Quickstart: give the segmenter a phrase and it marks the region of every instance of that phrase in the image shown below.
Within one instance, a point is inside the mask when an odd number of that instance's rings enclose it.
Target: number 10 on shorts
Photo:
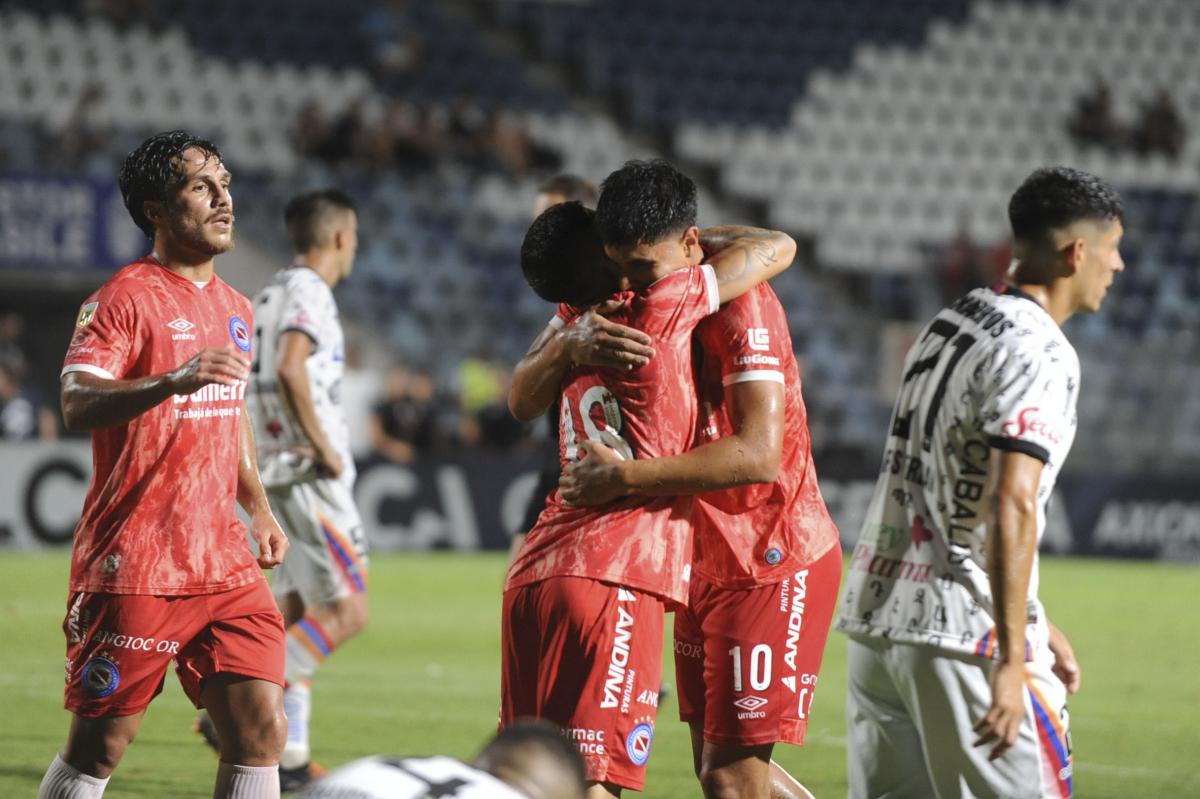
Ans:
[[[770,686],[772,674],[772,648],[766,644],[758,644],[750,650],[748,669],[744,666],[741,645],[732,647],[728,653],[732,659],[733,689],[735,693],[741,693],[745,690],[744,675],[748,671],[750,689],[756,691],[766,691]],[[807,719],[807,706],[810,696],[810,687],[806,686],[799,689],[797,700],[797,719]],[[794,677],[790,682],[794,687]]]
[[[772,673],[772,650],[767,644],[760,644],[753,647],[750,653],[749,672],[751,690],[764,691],[770,686]],[[729,653],[733,661],[733,688],[735,693],[743,693],[743,671],[742,648],[740,645],[730,648]]]

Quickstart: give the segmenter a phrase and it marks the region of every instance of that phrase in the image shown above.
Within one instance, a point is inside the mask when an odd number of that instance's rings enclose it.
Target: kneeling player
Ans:
[[[842,561],[837,532],[820,495],[810,449],[805,407],[785,313],[773,291],[765,284],[726,305],[697,328],[696,339],[703,354],[698,379],[702,409],[696,449],[681,456],[628,462],[601,444],[583,444],[589,456],[568,467],[562,483],[564,498],[578,504],[605,502],[619,496],[656,496],[707,491],[694,505],[695,543],[689,606],[675,614],[675,651],[681,718],[691,725],[695,768],[707,797],[808,796],[807,791],[770,759],[775,742],[802,744],[840,580]],[[617,251],[618,261],[636,256],[636,250]]]

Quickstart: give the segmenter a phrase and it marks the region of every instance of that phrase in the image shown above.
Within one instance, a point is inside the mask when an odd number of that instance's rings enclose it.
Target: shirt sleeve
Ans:
[[[719,358],[723,386],[752,381],[767,381],[785,384],[783,366],[786,361],[786,351],[790,346],[790,337],[785,317],[777,303],[768,302],[769,296],[763,289],[755,289],[727,305],[724,313],[718,315],[704,328],[703,339],[705,349]]]
[[[108,379],[122,379],[138,355],[139,319],[133,299],[124,291],[106,286],[92,296],[81,306],[74,333],[67,351],[61,375],[73,372],[84,372]]]
[[[575,320],[580,314],[579,310],[568,304],[563,303],[558,305],[555,315],[549,320],[549,326],[557,330],[561,329]]]
[[[716,276],[711,266],[705,264],[678,270],[663,278],[651,286],[648,293],[649,303],[655,310],[650,316],[646,332],[653,337],[685,334],[689,336],[701,321],[717,311],[720,305]]]
[[[318,287],[307,282],[293,281],[285,295],[285,299],[280,318],[279,335],[292,331],[304,333],[317,345],[321,344],[322,323],[321,316],[328,312],[329,297],[319,290],[325,286]]]
[[[996,362],[984,365],[983,407],[983,428],[991,446],[1004,451],[1021,452],[1048,463],[1051,454],[1069,430],[1073,413],[1070,402],[1070,373],[1046,353],[1026,350],[1012,350],[998,354]]]

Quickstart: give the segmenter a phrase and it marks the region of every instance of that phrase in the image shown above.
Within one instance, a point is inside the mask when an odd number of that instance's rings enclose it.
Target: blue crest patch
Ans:
[[[229,322],[229,330],[231,338],[237,347],[243,352],[249,352],[251,348],[251,336],[247,325],[239,316],[233,316]]]
[[[626,743],[627,753],[631,761],[638,766],[644,765],[649,758],[654,734],[653,727],[648,723],[641,723],[634,727],[627,737]]]
[[[95,656],[88,661],[82,669],[81,680],[84,690],[90,695],[98,698],[109,696],[116,691],[120,683],[120,676],[118,668],[114,662],[108,658],[101,656]]]
[[[777,548],[773,547],[767,550],[764,557],[767,564],[771,565],[775,565],[781,562],[783,556],[781,551]]]

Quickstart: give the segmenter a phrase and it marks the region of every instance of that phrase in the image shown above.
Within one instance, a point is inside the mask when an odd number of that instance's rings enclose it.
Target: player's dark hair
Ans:
[[[155,134],[126,156],[119,174],[118,183],[124,204],[134,222],[148,237],[153,238],[154,226],[144,214],[144,202],[149,201],[167,202],[173,190],[185,177],[180,157],[185,150],[192,148],[200,149],[207,157],[222,159],[217,145],[181,130]]]
[[[599,262],[603,247],[594,225],[595,213],[575,200],[550,207],[535,219],[526,233],[521,246],[521,268],[527,283],[539,297],[550,302],[585,307],[603,298],[594,294],[598,280],[588,270],[603,269]],[[609,293],[616,290],[616,282],[613,278]]]
[[[1069,167],[1057,166],[1037,169],[1027,177],[1011,198],[1008,210],[1014,240],[1028,242],[1042,241],[1052,231],[1082,220],[1112,221],[1123,220],[1124,209],[1119,195],[1109,184],[1095,175]]]
[[[583,761],[576,746],[567,739],[562,730],[550,722],[537,719],[522,719],[501,731],[482,749],[473,763],[474,767],[494,775],[502,771],[518,771],[521,767],[523,753],[531,749],[540,749],[552,758],[577,784],[579,795],[584,794],[586,774]]]
[[[644,243],[654,244],[672,235],[677,235],[697,223],[697,190],[693,181],[663,159],[649,160],[631,160],[604,179],[596,209],[598,230],[604,243],[625,249]]]
[[[560,196],[566,201],[576,201],[588,208],[595,208],[599,197],[599,191],[593,183],[577,175],[564,173],[556,175],[547,180],[539,186],[538,193]]]
[[[355,203],[349,195],[337,189],[324,189],[304,193],[293,197],[287,204],[284,211],[284,220],[290,242],[295,252],[303,253],[325,243],[328,223],[333,215],[357,210]]]

